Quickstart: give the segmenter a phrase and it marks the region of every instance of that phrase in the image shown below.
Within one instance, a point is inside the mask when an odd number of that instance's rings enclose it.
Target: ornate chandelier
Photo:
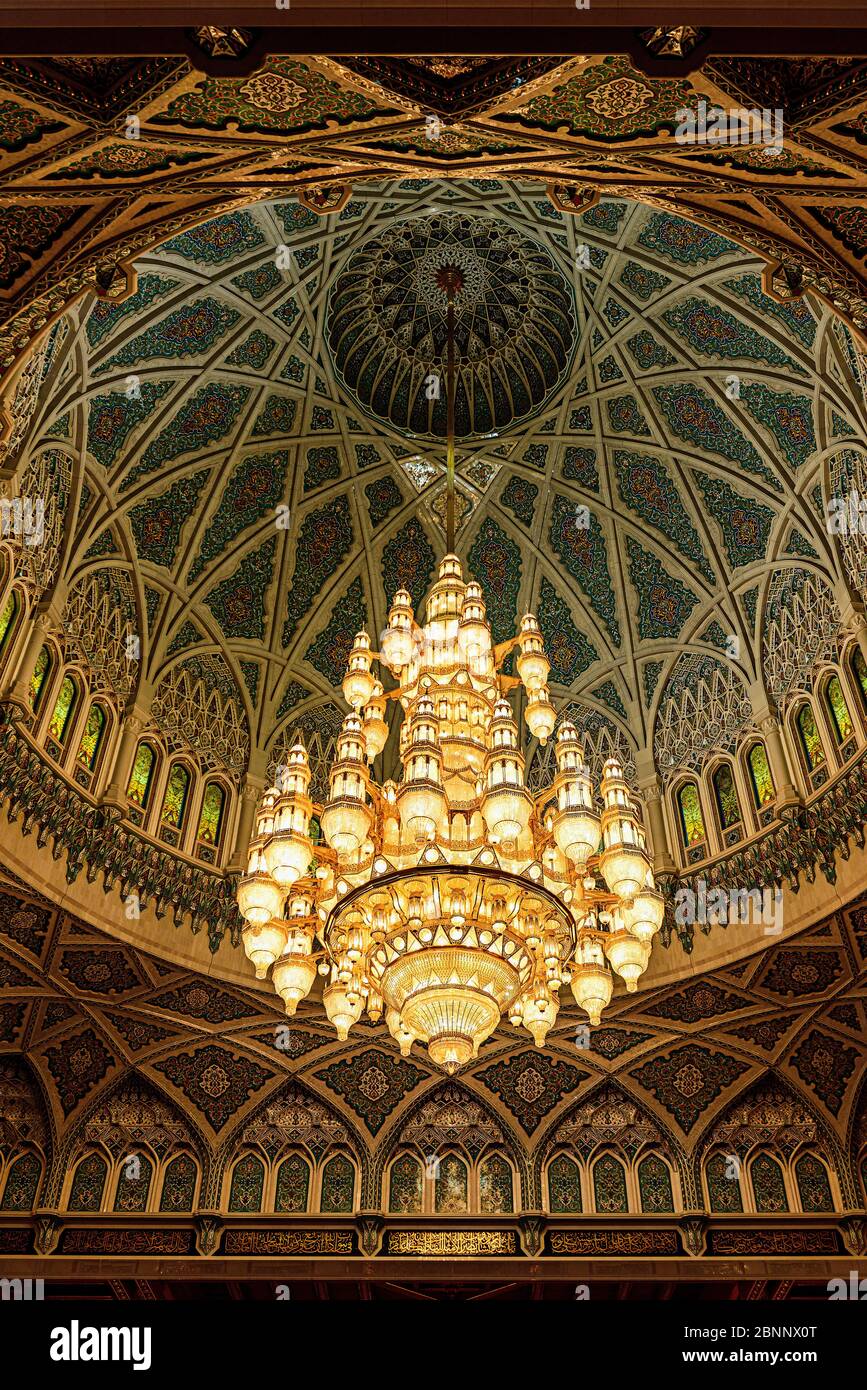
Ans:
[[[649,960],[652,938],[663,922],[664,900],[655,888],[642,830],[618,761],[605,763],[599,810],[576,727],[562,721],[556,739],[557,774],[552,785],[534,798],[526,787],[519,725],[507,695],[523,687],[526,726],[544,745],[557,723],[547,685],[549,666],[536,617],[526,613],[513,640],[494,646],[481,586],[465,579],[454,549],[454,299],[462,284],[458,267],[442,266],[436,280],[448,304],[448,548],[419,626],[406,590],[396,593],[378,653],[365,632],[357,633],[342,686],[350,711],[342,722],[325,805],[314,805],[309,796],[311,773],[304,745],[296,741],[276,785],[263,794],[238,895],[245,950],[260,979],[269,973],[289,1016],[310,992],[318,970],[326,979],[323,1008],[342,1040],[365,1011],[373,1023],[382,1018],[405,1056],[417,1040],[426,1045],[432,1061],[451,1073],[474,1057],[505,1015],[542,1045],[558,1014],[560,989],[566,983],[594,1026],[612,997],[615,973],[632,993]],[[388,744],[388,702],[403,708],[399,737],[400,779],[376,784],[369,769]],[[326,843],[314,845],[309,829],[315,812]],[[386,692],[373,663],[386,667],[395,684]],[[503,664],[516,648],[517,678],[503,673]]]

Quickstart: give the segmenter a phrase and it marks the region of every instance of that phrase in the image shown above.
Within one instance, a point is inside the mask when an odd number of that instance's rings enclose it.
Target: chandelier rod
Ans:
[[[455,442],[454,438],[455,416],[454,387],[454,283],[450,280],[447,286],[447,379],[446,383],[447,403],[447,553],[452,554],[455,549]]]

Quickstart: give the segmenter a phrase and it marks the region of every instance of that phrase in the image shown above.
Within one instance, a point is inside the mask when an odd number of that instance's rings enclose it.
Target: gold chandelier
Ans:
[[[507,694],[523,686],[526,727],[545,745],[557,723],[547,684],[550,669],[536,617],[527,613],[515,638],[495,647],[480,585],[464,579],[454,545],[454,299],[461,286],[461,270],[444,265],[436,280],[447,300],[448,468],[447,547],[420,626],[405,589],[395,594],[378,653],[364,631],[355,637],[342,687],[347,705],[325,804],[316,807],[309,797],[311,773],[302,741],[294,743],[277,785],[264,792],[238,893],[245,951],[261,979],[268,973],[290,1016],[322,973],[324,1010],[342,1040],[365,1011],[373,1023],[383,1018],[404,1055],[420,1040],[434,1062],[451,1073],[471,1059],[505,1016],[542,1045],[558,1014],[560,989],[566,983],[594,1026],[612,996],[615,973],[632,993],[649,960],[652,938],[663,922],[664,900],[655,888],[643,832],[617,759],[604,764],[600,810],[575,724],[562,721],[556,739],[557,774],[551,787],[534,797],[526,787],[519,727]],[[403,708],[399,737],[400,779],[376,784],[369,769],[389,741],[388,703]],[[372,668],[378,661],[395,682],[387,692]],[[313,845],[309,824],[316,813],[325,843]],[[503,673],[503,663],[516,648],[517,678]]]

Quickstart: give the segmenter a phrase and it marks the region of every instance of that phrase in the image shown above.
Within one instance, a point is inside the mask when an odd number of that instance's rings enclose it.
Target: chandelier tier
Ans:
[[[560,989],[566,982],[594,1025],[612,996],[615,973],[632,992],[648,963],[653,937],[663,922],[663,898],[654,885],[643,833],[618,761],[604,764],[600,811],[575,725],[563,720],[557,733],[555,782],[535,798],[526,787],[519,729],[507,693],[523,687],[526,728],[544,744],[556,726],[546,682],[550,670],[536,618],[527,613],[514,640],[494,646],[479,584],[465,581],[457,555],[444,557],[420,627],[406,591],[396,593],[378,654],[366,632],[357,633],[342,686],[349,709],[338,737],[328,799],[319,807],[309,799],[310,767],[300,739],[292,748],[276,785],[263,794],[239,895],[245,950],[261,979],[269,972],[290,1016],[314,985],[317,969],[327,977],[322,1003],[341,1039],[365,1012],[376,1023],[382,1016],[404,1055],[419,1040],[449,1073],[473,1058],[504,1017],[528,1030],[540,1047],[558,1014]],[[391,701],[404,710],[399,735],[400,779],[375,783],[370,768],[387,744]],[[387,693],[373,669],[378,661],[396,682]],[[503,674],[502,666],[515,648],[518,678]],[[317,814],[325,843],[314,844],[310,827]]]
[[[363,630],[355,637],[342,687],[350,711],[343,721],[324,805],[316,807],[309,797],[311,771],[300,739],[258,808],[247,868],[238,889],[245,950],[261,979],[270,974],[290,1016],[310,992],[318,971],[327,978],[322,1003],[341,1040],[365,1012],[374,1023],[382,1018],[405,1056],[418,1040],[449,1074],[473,1058],[504,1017],[529,1031],[540,1048],[558,1015],[560,989],[566,983],[595,1026],[612,996],[616,973],[633,992],[649,961],[653,936],[663,923],[664,903],[654,884],[644,837],[620,764],[611,758],[602,769],[600,811],[576,727],[562,721],[556,741],[557,773],[552,786],[534,797],[526,787],[522,739],[508,694],[521,691],[525,727],[545,745],[557,722],[547,684],[550,667],[536,617],[527,612],[514,639],[494,646],[481,585],[465,578],[455,550],[455,305],[464,285],[464,271],[444,250],[430,266],[432,304],[439,299],[446,332],[447,438],[447,550],[419,626],[407,591],[396,592],[377,653]],[[402,707],[398,750],[402,775],[377,784],[370,770],[389,742],[388,702]],[[395,683],[388,691],[373,670],[378,661]],[[315,812],[325,843],[314,845],[310,826]],[[504,663],[514,651],[517,677],[504,673]]]

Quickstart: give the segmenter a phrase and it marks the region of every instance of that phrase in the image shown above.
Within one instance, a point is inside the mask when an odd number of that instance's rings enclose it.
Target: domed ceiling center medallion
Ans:
[[[538,413],[569,372],[578,336],[573,290],[545,248],[503,221],[464,213],[445,213],[398,222],[357,249],[337,276],[327,304],[327,341],[339,378],[354,400],[367,412],[415,435],[443,439],[447,429],[445,392],[446,326],[449,287],[454,295],[457,366],[455,389],[455,430],[458,437],[492,434]]]

